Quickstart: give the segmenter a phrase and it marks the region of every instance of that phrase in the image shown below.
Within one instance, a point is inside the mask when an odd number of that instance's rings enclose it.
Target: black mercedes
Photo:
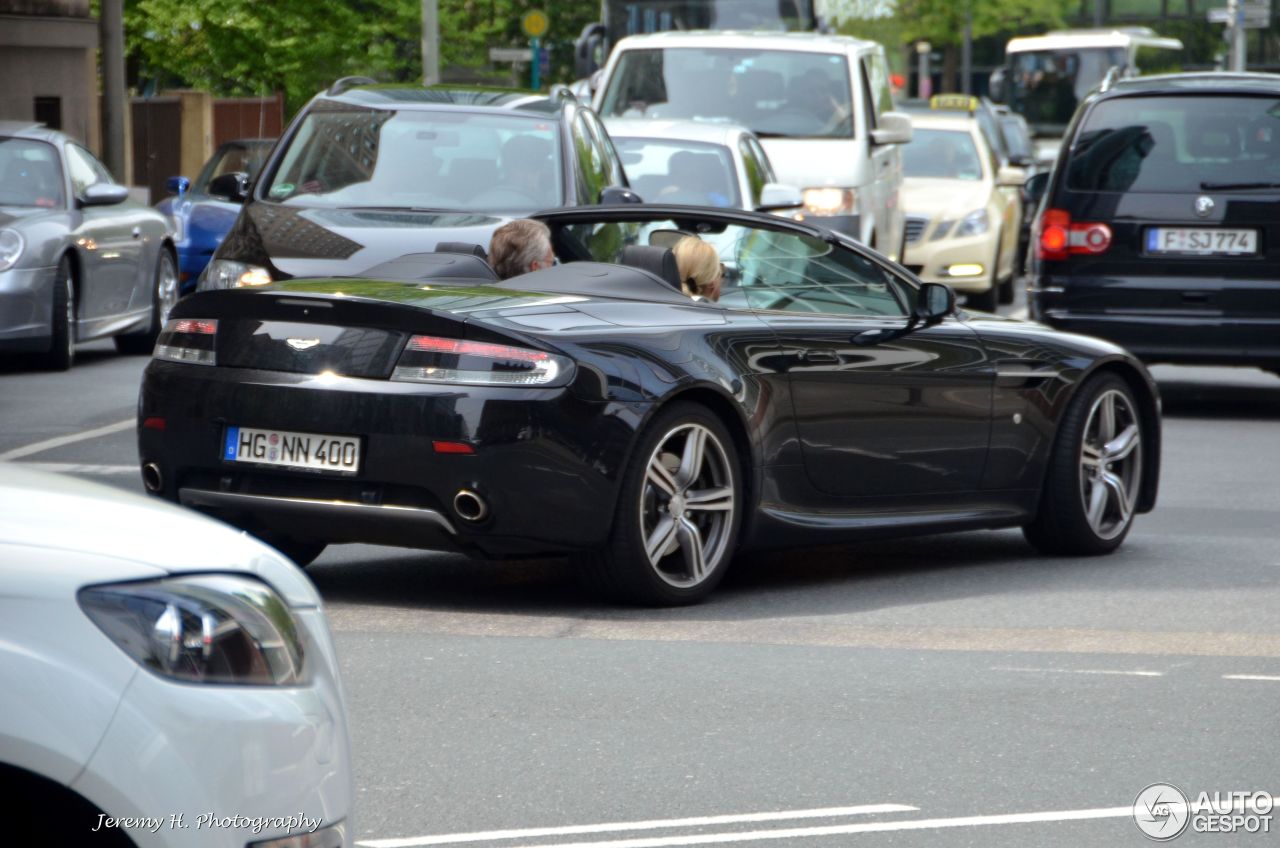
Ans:
[[[836,233],[762,214],[690,207],[632,205],[565,209],[537,215],[551,227],[558,266],[500,282],[478,251],[411,254],[352,277],[280,280],[265,287],[199,292],[176,305],[146,371],[139,404],[139,448],[144,482],[151,493],[217,516],[260,536],[306,565],[329,543],[363,542],[457,550],[492,558],[570,553],[590,586],[618,599],[649,604],[685,604],[706,597],[741,550],[978,528],[1022,527],[1035,547],[1050,554],[1101,554],[1115,549],[1156,498],[1160,455],[1160,398],[1143,364],[1113,344],[958,308],[949,288],[919,282],[900,266]],[[692,300],[681,292],[671,245],[690,236],[712,243],[725,266],[719,302]]]

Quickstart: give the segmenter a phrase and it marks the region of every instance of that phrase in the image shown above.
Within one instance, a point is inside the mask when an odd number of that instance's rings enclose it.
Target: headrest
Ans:
[[[657,276],[677,290],[682,290],[679,271],[673,252],[667,248],[645,245],[626,245],[622,249],[619,259],[619,264],[647,271]]]
[[[439,242],[435,249],[435,253],[445,253],[471,255],[476,256],[487,262],[488,258],[485,250],[481,245],[461,242]]]

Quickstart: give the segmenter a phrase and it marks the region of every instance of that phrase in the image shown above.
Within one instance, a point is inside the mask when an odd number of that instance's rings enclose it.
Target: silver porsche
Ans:
[[[156,337],[178,295],[177,265],[171,224],[162,213],[129,199],[128,189],[116,182],[101,161],[66,135],[32,123],[0,122],[0,355],[29,353],[50,370],[66,370],[73,364],[76,342],[111,337],[121,353],[150,353]]]

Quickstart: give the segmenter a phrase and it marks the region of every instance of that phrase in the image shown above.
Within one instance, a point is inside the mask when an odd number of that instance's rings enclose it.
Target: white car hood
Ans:
[[[841,187],[859,187],[869,181],[869,163],[854,155],[857,149],[853,139],[808,139],[762,138],[761,142],[772,165],[779,182],[793,185],[801,189],[826,186]]]
[[[932,178],[906,177],[901,188],[901,200],[905,215],[935,219],[940,217],[949,219],[960,218],[969,213],[986,207],[991,193],[990,185],[985,181],[976,181]]]
[[[0,462],[0,566],[13,561],[14,570],[0,569],[0,594],[24,594],[22,574],[35,578],[20,563],[22,548],[52,549],[83,554],[83,559],[65,558],[58,574],[44,574],[55,583],[87,584],[197,572],[252,572],[275,588],[292,607],[319,607],[320,595],[302,571],[271,548],[248,535],[199,514],[159,500],[71,477],[24,467],[20,463]]]

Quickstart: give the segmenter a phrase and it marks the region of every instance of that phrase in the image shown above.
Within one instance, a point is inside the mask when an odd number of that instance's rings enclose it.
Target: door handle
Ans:
[[[801,360],[808,364],[836,364],[840,361],[838,356],[835,352],[828,350],[806,350],[801,353]]]
[[[136,239],[140,238],[142,234],[140,227],[136,226],[132,229],[132,238]]]

